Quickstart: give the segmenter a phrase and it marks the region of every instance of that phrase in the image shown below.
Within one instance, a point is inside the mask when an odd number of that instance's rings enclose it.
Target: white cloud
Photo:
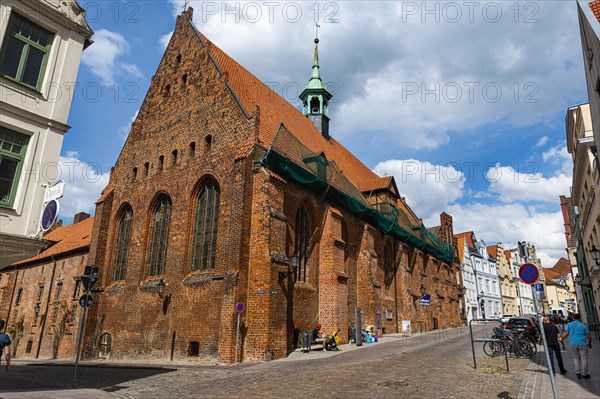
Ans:
[[[545,162],[549,162],[554,165],[558,165],[563,173],[570,175],[572,175],[573,171],[573,160],[572,156],[568,152],[566,142],[562,142],[559,144],[549,149],[542,154],[542,158]]]
[[[316,3],[280,2],[272,9],[260,2],[192,2],[195,25],[221,48],[265,82],[276,82],[278,93],[292,85],[301,91],[310,76],[315,18],[322,22],[319,38],[321,73],[334,95],[330,109],[334,137],[341,138],[357,134],[380,134],[395,145],[416,148],[435,148],[447,143],[452,132],[476,129],[502,121],[517,126],[549,122],[556,113],[564,111],[565,103],[577,103],[585,89],[576,7],[572,2],[553,2],[521,3],[517,14],[513,3],[495,2],[491,8],[477,2],[472,11],[465,3],[452,3],[459,6],[461,15],[458,21],[452,21],[456,13],[441,2],[324,2]],[[174,14],[180,13],[184,1],[172,0]],[[284,98],[292,102],[296,101],[296,90],[288,90]],[[502,8],[500,21],[494,21],[495,6]],[[301,8],[298,19],[292,18],[298,4]],[[434,13],[424,14],[424,8],[434,9]]]
[[[406,197],[408,205],[420,215],[440,214],[449,205],[463,196],[465,179],[464,173],[451,166],[446,166],[411,159],[407,160],[390,160],[378,163],[373,170],[379,175],[393,175],[401,195]]]
[[[59,158],[57,179],[62,179],[65,183],[65,192],[64,196],[60,201],[61,205],[60,216],[63,220],[72,218],[78,212],[85,212],[93,214],[95,210],[95,201],[100,197],[100,193],[108,183],[109,179],[109,171],[103,171],[99,165],[95,163],[88,163],[78,158],[80,155],[72,150]]]
[[[543,266],[551,268],[560,257],[566,257],[566,243],[561,211],[553,212],[538,212],[534,208],[518,203],[489,205],[478,203],[462,205],[458,204],[450,206],[447,211],[453,218],[455,232],[474,231],[478,238],[485,240],[488,245],[501,241],[506,249],[510,248],[518,241],[525,240],[535,244],[538,249],[538,255],[542,261]],[[430,217],[432,222],[439,220],[439,215],[437,219]]]
[[[82,63],[90,68],[91,72],[100,78],[103,84],[108,86],[114,84],[117,76],[139,78],[143,77],[143,73],[136,65],[118,60],[122,57],[130,54],[130,47],[128,42],[121,34],[104,29],[101,29],[93,35],[94,44],[87,49],[83,54],[82,59]]]
[[[138,115],[139,111],[139,109],[137,109],[131,118],[128,123],[119,128],[118,131],[119,138],[120,138],[122,143],[124,143],[128,136],[131,128],[131,124],[135,121]]]
[[[163,51],[166,50],[167,47],[169,43],[173,33],[173,31],[172,31],[164,35],[162,35],[159,39],[159,43],[160,47]]]
[[[522,183],[511,184],[515,178],[522,179],[527,176],[516,172],[510,167],[497,166],[503,174],[498,182],[491,184],[487,192],[471,192],[465,189],[465,184],[470,178],[458,166],[434,164],[411,159],[408,160],[389,160],[378,164],[373,170],[380,175],[393,175],[401,195],[405,195],[408,203],[418,216],[422,217],[426,226],[434,226],[439,224],[439,215],[443,210],[453,216],[455,233],[474,230],[478,238],[484,239],[489,245],[501,241],[508,250],[515,242],[524,240],[534,243],[539,249],[539,255],[545,266],[553,266],[560,256],[565,256],[565,239],[562,215],[558,206],[558,196],[566,191],[560,192],[563,175],[545,177],[539,173],[534,176],[538,179],[538,185]],[[557,211],[541,211],[531,204],[523,203],[532,200],[541,200],[556,205]],[[474,202],[466,203],[467,198],[475,199]]]
[[[500,201],[506,203],[518,201],[522,202],[533,201],[541,201],[556,204],[560,195],[568,193],[572,178],[568,175],[562,173],[549,177],[545,177],[538,171],[540,166],[532,162],[520,166],[520,170],[516,170],[511,166],[502,166],[498,164],[494,167],[489,169],[486,174],[486,179],[490,182],[489,191],[498,194]]]
[[[544,136],[540,138],[534,146],[533,149],[541,148],[547,144],[549,140],[549,138],[548,136]]]

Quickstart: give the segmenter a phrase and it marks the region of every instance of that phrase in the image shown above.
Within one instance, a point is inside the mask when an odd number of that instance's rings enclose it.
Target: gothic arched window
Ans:
[[[199,193],[195,210],[195,220],[192,253],[192,270],[214,269],[215,265],[218,220],[220,199],[220,192],[217,183],[213,180],[209,180],[203,184]]]
[[[164,274],[166,262],[167,245],[171,211],[171,201],[167,195],[163,194],[156,200],[153,208],[150,225],[151,225],[151,231],[148,261],[149,276]]]
[[[115,247],[114,260],[113,281],[124,280],[127,266],[128,251],[130,244],[132,225],[133,212],[130,206],[126,205],[120,213],[119,217],[117,234]]]
[[[388,290],[393,281],[394,273],[394,268],[393,261],[394,257],[391,242],[388,240],[385,245],[384,252],[384,285],[386,290]]]
[[[299,264],[297,272],[297,281],[306,281],[309,262],[309,258],[310,224],[308,210],[306,206],[302,205],[297,212],[296,216],[295,237],[295,246],[296,254],[299,259]]]

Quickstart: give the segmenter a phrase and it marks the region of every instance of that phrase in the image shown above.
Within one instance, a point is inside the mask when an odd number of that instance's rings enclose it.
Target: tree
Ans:
[[[23,335],[24,329],[24,316],[21,316],[19,320],[8,328],[7,330],[12,340],[12,357],[16,357],[17,348]]]
[[[70,313],[66,301],[56,302],[57,310],[55,311],[59,312],[58,319],[58,323],[52,326],[53,332],[53,337],[52,358],[55,359],[58,357],[61,341],[65,334],[68,321],[69,321]]]

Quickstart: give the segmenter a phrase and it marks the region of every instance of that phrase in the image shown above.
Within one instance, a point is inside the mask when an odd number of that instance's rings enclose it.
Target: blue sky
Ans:
[[[489,244],[500,241],[509,246],[520,239],[536,243],[547,268],[566,252],[558,195],[569,193],[573,165],[566,150],[564,117],[568,107],[588,101],[575,2],[555,1],[533,2],[395,2],[191,2],[196,26],[222,49],[291,102],[310,77],[316,19],[319,23],[321,74],[335,96],[330,108],[332,134],[378,174],[394,174],[401,193],[429,227],[437,224],[441,210],[453,214],[456,232],[472,230]],[[69,121],[72,128],[65,137],[61,161],[93,166],[93,178],[81,179],[76,174],[70,180],[63,203],[63,220],[80,210],[93,211],[93,203],[108,180],[107,173],[116,160],[173,29],[183,1],[80,1],[95,32],[93,45],[84,52]]]

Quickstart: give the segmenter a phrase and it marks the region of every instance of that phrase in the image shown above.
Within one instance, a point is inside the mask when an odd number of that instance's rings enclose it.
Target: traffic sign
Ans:
[[[423,306],[430,306],[430,295],[424,295],[420,300],[420,305]]]
[[[83,308],[89,307],[92,303],[92,296],[88,294],[83,294],[79,299],[79,305]]]
[[[44,232],[49,230],[54,224],[58,216],[59,208],[59,204],[56,199],[52,199],[44,205],[44,207],[41,219],[41,228]]]
[[[521,266],[519,270],[519,276],[525,284],[532,284],[536,283],[539,277],[539,271],[536,265],[530,263],[526,263]]]
[[[236,305],[236,310],[240,313],[242,313],[245,309],[245,307],[243,303],[242,302],[238,302]]]
[[[540,283],[536,283],[535,286],[535,290],[538,292],[543,292],[544,290],[544,285]]]

